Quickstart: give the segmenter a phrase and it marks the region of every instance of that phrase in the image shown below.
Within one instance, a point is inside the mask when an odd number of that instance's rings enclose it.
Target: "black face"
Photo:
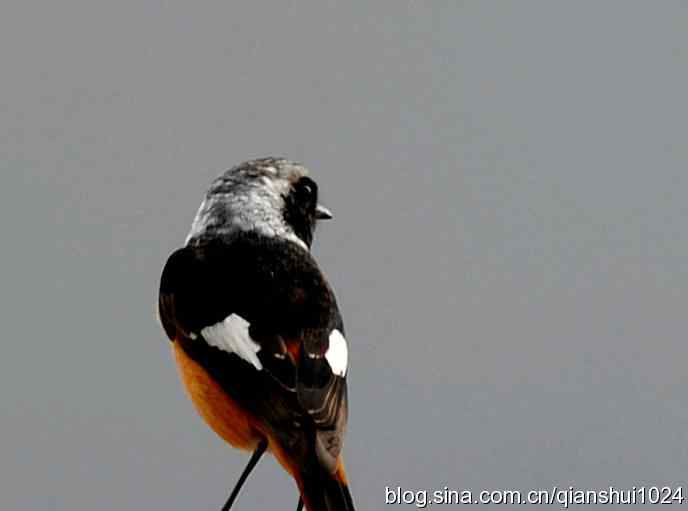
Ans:
[[[316,211],[318,195],[318,191],[316,183],[311,179],[307,177],[302,177],[299,181],[294,184],[288,196],[285,197],[284,219],[292,228],[297,236],[302,240],[310,247],[312,242],[316,219]]]

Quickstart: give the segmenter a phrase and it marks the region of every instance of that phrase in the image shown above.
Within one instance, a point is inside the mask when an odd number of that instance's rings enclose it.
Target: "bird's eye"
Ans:
[[[317,186],[310,178],[304,177],[297,183],[296,188],[297,192],[301,199],[307,201],[311,201],[315,200],[317,193]]]

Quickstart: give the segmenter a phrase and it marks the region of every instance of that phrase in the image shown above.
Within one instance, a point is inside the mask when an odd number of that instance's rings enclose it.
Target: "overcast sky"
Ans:
[[[159,276],[167,256],[183,242],[205,188],[217,174],[243,160],[266,155],[285,156],[308,165],[336,219],[318,230],[314,252],[338,294],[350,346],[350,427],[344,451],[359,511],[384,508],[384,487],[497,489],[501,488],[598,487],[685,483],[688,464],[688,229],[688,4],[684,2],[589,1],[171,2],[98,1],[24,2],[4,1],[0,21],[0,232],[2,236],[0,307],[4,337],[0,357],[0,508],[24,511],[219,510],[247,458],[218,439],[196,415],[177,378],[168,343],[153,314]],[[292,509],[297,503],[293,484],[272,459],[264,460],[246,486],[236,510]]]

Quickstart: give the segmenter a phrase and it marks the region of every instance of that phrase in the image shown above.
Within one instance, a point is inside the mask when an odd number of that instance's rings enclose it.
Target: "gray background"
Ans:
[[[167,255],[182,243],[206,185],[222,170],[251,157],[279,154],[310,166],[336,219],[320,228],[314,252],[338,293],[350,340],[351,419],[345,454],[359,510],[384,508],[384,486],[485,488],[596,487],[685,482],[688,459],[688,347],[686,343],[688,147],[688,5],[684,2],[226,2],[4,2],[0,19],[0,227],[2,238],[0,309],[3,337],[0,359],[0,508],[10,510],[218,509],[247,457],[223,444],[195,414],[178,381],[169,348],[153,313],[159,275]],[[291,509],[297,498],[291,482],[272,459],[261,464],[242,497],[238,510]]]

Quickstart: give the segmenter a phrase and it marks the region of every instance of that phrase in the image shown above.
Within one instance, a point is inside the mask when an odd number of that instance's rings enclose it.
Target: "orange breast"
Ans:
[[[255,427],[255,421],[237,405],[211,377],[204,368],[187,355],[178,342],[172,342],[173,350],[182,381],[190,398],[198,412],[208,425],[222,438],[236,448],[247,450],[254,450],[262,436]]]

